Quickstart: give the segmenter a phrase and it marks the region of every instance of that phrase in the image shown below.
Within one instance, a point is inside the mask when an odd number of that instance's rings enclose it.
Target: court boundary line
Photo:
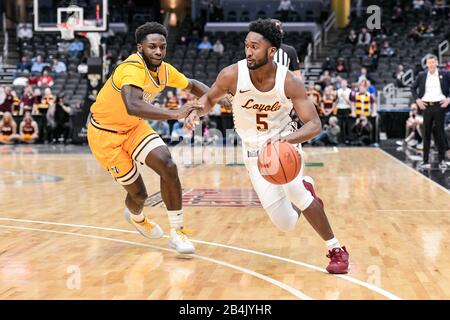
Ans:
[[[361,286],[369,290],[377,293],[391,300],[401,300],[403,299],[386,290],[371,284],[347,275],[330,274],[323,268],[299,261],[262,252],[250,249],[244,248],[213,242],[191,239],[192,242],[239,251],[248,253],[273,259],[290,263],[324,273],[328,275],[334,276]],[[20,222],[63,226],[85,228],[121,232],[126,233],[139,234],[139,232],[135,231],[105,227],[92,226],[88,225],[72,224],[54,222],[50,222],[31,220],[0,217],[0,220],[9,221],[15,221]],[[165,234],[164,238],[169,238]]]
[[[388,156],[401,164],[410,170],[417,175],[430,182],[445,192],[450,195],[450,191],[431,179],[421,174],[421,173],[409,166],[405,163],[393,156],[384,150],[380,148],[375,148],[378,150],[383,154],[387,155]]]
[[[237,270],[241,272],[252,276],[276,286],[277,287],[288,292],[293,295],[302,300],[313,300],[312,298],[300,291],[282,282],[252,270],[242,267],[220,260],[194,254],[190,254],[189,257],[195,258],[220,265],[226,267]],[[81,237],[109,241],[131,245],[151,248],[177,254],[176,250],[165,248],[159,246],[130,241],[126,240],[93,235],[89,235],[82,233],[60,231],[54,230],[12,226],[0,225],[0,228],[21,230],[39,232],[60,234],[67,235],[73,235]]]

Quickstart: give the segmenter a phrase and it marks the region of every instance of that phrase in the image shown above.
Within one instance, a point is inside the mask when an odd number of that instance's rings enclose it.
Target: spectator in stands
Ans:
[[[360,45],[369,45],[371,42],[371,36],[369,32],[368,32],[366,28],[363,28],[361,31],[361,32],[358,37],[358,41],[357,44]]]
[[[326,57],[325,61],[322,64],[322,70],[325,71],[330,71],[334,70],[334,66],[332,62],[330,57]]]
[[[361,67],[361,72],[358,78],[358,84],[365,80],[370,80],[368,74],[367,68],[363,67],[362,69]]]
[[[56,58],[54,59],[53,60],[52,71],[56,73],[65,73],[67,70],[66,64],[62,61],[61,61]]]
[[[39,80],[37,76],[37,73],[34,73],[34,72],[30,74],[28,78],[28,85],[32,86],[36,86],[37,85]]]
[[[368,57],[371,58],[377,58],[378,54],[378,46],[376,42],[374,41],[372,41],[368,48]]]
[[[423,37],[433,37],[435,36],[434,32],[434,28],[432,23],[430,23],[427,27],[425,33],[424,31]]]
[[[161,138],[166,142],[170,141],[170,128],[169,124],[165,121],[161,120],[162,121],[155,120],[151,122],[151,124],[152,128],[156,131]]]
[[[337,97],[336,110],[337,110],[336,114],[338,119],[340,129],[340,142],[344,143],[346,141],[349,134],[351,125],[349,117],[351,113],[352,102],[351,101],[351,90],[348,86],[347,80],[341,80],[341,88],[337,90]]]
[[[291,0],[281,0],[279,6],[277,10],[281,12],[281,20],[283,21],[287,21],[290,11],[294,11],[295,10],[291,2]]]
[[[12,112],[12,108],[14,100],[14,98],[12,94],[12,90],[11,87],[7,86],[5,87],[4,88],[4,98],[2,102],[0,104],[0,112],[4,112],[2,113],[8,112]]]
[[[87,74],[88,73],[88,69],[87,60],[86,58],[83,58],[81,62],[77,67],[78,72],[83,75]]]
[[[422,133],[423,117],[418,114],[418,108],[416,103],[412,103],[409,117],[406,122],[406,129],[405,138],[402,142],[401,140],[395,142],[399,145],[405,144],[409,146],[414,147],[422,140]]]
[[[42,96],[41,91],[39,88],[35,88],[33,94],[33,109],[32,114],[39,114],[39,109],[41,109],[42,101]]]
[[[2,120],[0,122],[0,143],[5,144],[11,144],[18,140],[20,138],[17,134],[17,125],[10,112],[8,111],[4,112]]]
[[[408,39],[411,39],[415,41],[416,43],[420,41],[421,40],[421,36],[419,32],[418,31],[418,27],[416,26],[411,29],[408,35]]]
[[[188,38],[188,42],[190,42],[197,43],[199,40],[200,39],[199,32],[197,29],[193,29],[191,33]]]
[[[352,97],[352,112],[351,116],[354,118],[363,115],[367,117],[372,116],[376,116],[376,102],[374,97],[368,92],[368,88],[367,81],[363,81],[358,85],[358,90]]]
[[[321,103],[321,98],[322,100],[321,94],[315,87],[315,83],[312,81],[310,81],[307,89],[306,94],[315,106],[316,108],[316,110],[319,115],[319,116],[323,116],[322,112]]]
[[[33,36],[33,31],[31,26],[29,27],[25,24],[20,22],[17,28],[17,37],[22,40],[24,40],[31,39]]]
[[[220,39],[217,39],[213,47],[213,51],[221,55],[222,55],[224,51],[224,47]]]
[[[28,61],[26,57],[22,57],[21,59],[21,63],[18,64],[16,68],[16,77],[17,75],[17,74],[25,72],[31,72],[31,65]]]
[[[52,87],[54,83],[53,79],[50,74],[49,74],[47,70],[45,70],[39,79],[38,84],[39,87],[45,86],[50,87]]]
[[[172,90],[170,90],[168,91],[163,103],[165,108],[171,110],[175,110],[179,108],[179,102],[177,97]],[[170,132],[172,132],[174,124],[178,121],[176,120],[168,120],[168,123],[170,127]]]
[[[165,142],[169,142],[170,140],[170,127],[166,120],[153,120],[149,122],[151,126]],[[154,100],[153,104],[155,107],[160,108],[162,107],[160,103]]]
[[[342,78],[334,71],[331,74],[331,81],[330,79],[331,84],[335,89],[339,89],[341,85]]]
[[[419,25],[417,27],[417,31],[421,37],[426,31],[426,27],[424,21],[421,20],[419,23]]]
[[[392,21],[392,22],[396,23],[404,21],[403,20],[404,15],[403,10],[400,5],[396,5],[393,10]]]
[[[20,108],[19,115],[23,115],[24,113],[28,111],[32,112],[33,108],[34,97],[33,92],[31,86],[26,86],[22,97],[20,101]]]
[[[405,73],[404,70],[404,66],[401,64],[400,63],[397,67],[397,69],[394,73],[393,75],[395,80],[396,86],[400,88],[404,87],[403,81],[403,77]]]
[[[358,41],[358,37],[354,29],[350,30],[350,33],[346,39],[346,42],[353,45],[356,45]]]
[[[180,140],[189,139],[191,138],[191,132],[186,131],[183,127],[184,125],[184,119],[179,119],[181,120],[175,120],[171,133],[171,143],[173,144],[177,144]]]
[[[38,127],[37,122],[33,119],[30,111],[26,111],[23,119],[19,127],[20,136],[19,139],[22,142],[29,144],[35,143],[38,140],[39,136],[39,131]]]
[[[339,57],[337,61],[335,71],[339,73],[344,73],[348,72],[346,65],[345,59],[341,57]]]
[[[381,56],[390,57],[394,56],[396,54],[396,50],[390,46],[390,45],[388,41],[384,41],[383,46],[380,50],[380,54]]]
[[[84,50],[84,44],[80,39],[76,38],[75,38],[73,42],[71,42],[68,48],[68,54],[72,57],[80,57],[82,53]]]
[[[331,78],[330,74],[328,70],[325,70],[322,74],[318,82],[320,83],[320,84],[323,89],[331,84]]]
[[[334,146],[338,144],[338,140],[340,135],[341,129],[338,124],[338,120],[335,116],[331,116],[329,120],[329,124],[325,124],[324,126],[321,134],[312,140],[312,145],[323,145],[327,146],[328,145],[332,145]]]
[[[44,62],[43,61],[42,56],[38,55],[35,59],[32,59],[32,63],[31,72],[33,73],[37,73],[41,74],[43,71],[44,67],[48,66],[48,64]]]
[[[207,36],[204,36],[202,42],[199,43],[197,47],[200,50],[212,50],[213,48],[213,47]]]
[[[351,131],[352,135],[352,140],[351,144],[353,145],[360,146],[366,146],[371,144],[371,140],[373,128],[371,124],[369,122],[367,116],[363,115],[360,116],[360,117],[356,119],[356,124],[352,127]]]
[[[335,110],[336,95],[334,89],[335,88],[331,85],[330,85],[325,88],[321,101],[321,108],[323,116],[321,117],[322,123],[323,124],[327,123],[329,118]]]
[[[63,137],[63,142],[64,144],[68,143],[71,131],[71,124],[70,120],[71,108],[64,102],[65,98],[63,93],[56,99],[56,103],[54,105],[54,115],[55,127],[53,133],[53,138],[58,142],[62,134]]]
[[[51,90],[50,88],[46,88],[44,91],[44,96],[42,97],[40,106],[38,106],[38,112],[41,114],[45,114],[50,107],[54,105],[56,100],[54,95],[53,95]]]
[[[57,47],[58,45],[58,53],[61,55],[65,55],[69,52],[69,48],[70,44],[68,41],[63,40],[63,41],[58,42]]]

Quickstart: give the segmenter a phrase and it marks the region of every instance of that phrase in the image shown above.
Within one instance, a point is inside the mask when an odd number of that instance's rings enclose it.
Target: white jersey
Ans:
[[[238,62],[238,78],[235,96],[232,103],[234,120],[236,131],[247,148],[254,148],[258,149],[267,141],[282,133],[292,121],[290,114],[293,107],[292,103],[286,96],[284,90],[285,79],[289,68],[277,63],[277,67],[275,85],[269,92],[262,92],[256,89],[251,80],[249,70],[247,66],[247,62],[245,59]]]

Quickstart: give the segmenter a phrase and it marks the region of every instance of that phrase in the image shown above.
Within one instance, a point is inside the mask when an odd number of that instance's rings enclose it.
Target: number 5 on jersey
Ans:
[[[260,131],[267,131],[268,129],[268,124],[265,120],[268,116],[268,114],[258,113],[256,114],[256,118],[257,130]]]

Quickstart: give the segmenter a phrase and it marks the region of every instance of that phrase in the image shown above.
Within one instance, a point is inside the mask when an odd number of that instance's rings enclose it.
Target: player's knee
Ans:
[[[277,203],[276,203],[265,209],[274,225],[281,231],[286,232],[293,230],[298,220],[298,215],[296,211],[291,207],[293,206],[286,207]]]
[[[163,179],[172,181],[177,179],[178,177],[178,173],[177,166],[174,161],[170,158],[168,158],[165,162],[165,167],[161,176],[162,176]]]

